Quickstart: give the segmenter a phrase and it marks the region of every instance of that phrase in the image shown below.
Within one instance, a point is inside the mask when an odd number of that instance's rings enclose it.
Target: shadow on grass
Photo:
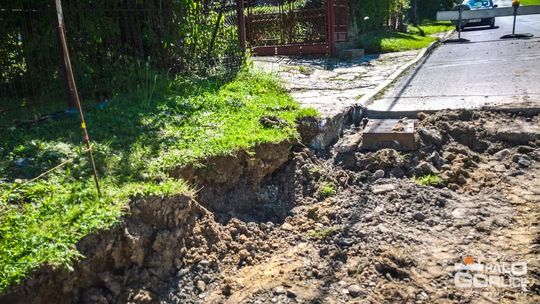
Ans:
[[[362,46],[368,54],[394,52],[425,48],[430,43],[436,38],[398,32],[382,31],[363,34],[360,39]]]
[[[359,66],[367,64],[371,61],[378,59],[380,56],[380,54],[370,54],[359,58],[349,59],[328,57],[324,56],[296,56],[292,57],[288,56],[281,56],[270,59],[275,63],[284,64],[290,66],[304,66],[333,71],[334,69],[343,68],[347,68]],[[266,58],[263,60],[267,61],[268,59]]]
[[[116,158],[114,172],[123,172],[120,176],[128,177],[135,174],[143,163],[134,166],[134,152],[157,157],[164,144],[174,139],[160,134],[164,125],[171,123],[181,126],[206,108],[204,103],[189,103],[184,101],[194,95],[211,94],[217,92],[225,83],[237,75],[228,75],[221,78],[175,81],[157,75],[155,85],[150,89],[141,89],[115,97],[102,111],[90,103],[85,104],[85,116],[87,128],[94,147],[96,162],[101,170],[105,170],[112,154]],[[73,150],[83,146],[82,135],[78,114],[66,114],[61,111],[43,116],[47,118],[20,122],[15,122],[0,129],[0,137],[2,141],[0,145],[0,177],[9,179],[34,177],[73,154]],[[33,109],[42,113],[61,108],[65,103],[58,102]],[[59,151],[62,147],[71,147],[70,151]],[[11,111],[10,116],[17,118],[17,112]],[[81,157],[85,154],[79,151]]]

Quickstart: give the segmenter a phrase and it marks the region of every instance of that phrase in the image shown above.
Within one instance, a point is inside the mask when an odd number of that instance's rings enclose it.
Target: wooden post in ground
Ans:
[[[54,6],[56,9],[57,29],[62,57],[64,70],[66,75],[66,85],[68,90],[69,100],[68,106],[69,105],[74,107],[68,109],[77,109],[81,123],[81,127],[83,134],[83,140],[86,146],[90,162],[92,166],[94,179],[97,191],[100,197],[101,193],[96,168],[92,152],[92,149],[81,105],[76,86],[71,64],[65,31],[63,14],[61,0],[54,0]]]
[[[238,28],[238,32],[240,44],[242,50],[245,55],[246,49],[246,27],[244,9],[244,0],[237,0],[237,12]]]

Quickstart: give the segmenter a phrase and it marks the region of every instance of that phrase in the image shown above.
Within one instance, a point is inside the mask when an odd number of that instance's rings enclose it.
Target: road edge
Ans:
[[[375,101],[375,97],[381,92],[389,87],[397,79],[401,76],[420,61],[426,57],[437,47],[443,42],[449,38],[456,30],[451,30],[446,32],[440,37],[439,37],[428,46],[425,48],[421,49],[417,56],[412,60],[408,62],[401,67],[380,84],[376,88],[373,92],[360,98],[359,103],[362,107],[367,107]]]
[[[319,119],[318,133],[311,141],[308,145],[311,149],[318,151],[323,151],[335,141],[338,139],[345,126],[351,124],[359,124],[363,117],[369,116],[369,111],[368,106],[374,101],[376,96],[392,84],[413,66],[428,55],[438,46],[444,41],[448,39],[455,31],[455,29],[445,32],[427,47],[422,49],[415,58],[402,66],[379,85],[376,88],[373,92],[360,98],[356,104],[336,115]]]

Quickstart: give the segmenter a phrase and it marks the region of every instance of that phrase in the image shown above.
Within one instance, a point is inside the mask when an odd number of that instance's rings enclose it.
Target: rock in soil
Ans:
[[[353,284],[355,285],[350,285],[348,288],[348,292],[351,296],[351,297],[355,298],[361,295],[362,291],[362,289],[359,285]]]

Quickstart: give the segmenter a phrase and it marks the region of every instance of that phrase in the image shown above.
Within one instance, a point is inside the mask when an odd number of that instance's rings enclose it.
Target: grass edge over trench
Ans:
[[[230,155],[239,150],[248,150],[259,144],[298,138],[296,123],[299,118],[318,115],[315,110],[300,108],[275,77],[257,72],[243,70],[231,80],[185,79],[158,79],[153,92],[139,91],[116,97],[108,108],[102,111],[91,109],[87,111],[87,120],[94,144],[104,195],[99,199],[95,192],[86,158],[80,142],[76,118],[70,118],[43,122],[30,128],[16,127],[0,131],[3,141],[0,146],[0,294],[23,281],[28,274],[42,265],[69,268],[81,255],[76,249],[76,243],[86,236],[102,229],[109,229],[118,223],[131,199],[136,196],[157,196],[166,197],[192,192],[184,181],[171,178],[167,173],[176,168],[187,165],[203,166],[206,158],[223,155]],[[67,159],[74,159],[70,164],[40,180],[28,183],[29,179]],[[261,117],[270,117],[279,123],[268,126],[261,124]]]

